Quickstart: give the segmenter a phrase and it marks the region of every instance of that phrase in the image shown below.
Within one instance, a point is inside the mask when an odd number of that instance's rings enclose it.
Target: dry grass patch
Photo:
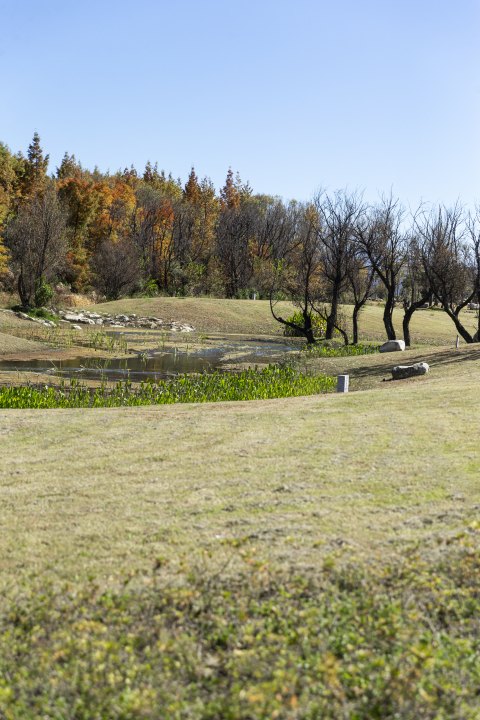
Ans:
[[[101,312],[135,314],[142,316],[152,316],[167,320],[175,320],[192,324],[196,330],[208,332],[250,333],[283,335],[283,327],[273,319],[268,301],[231,300],[208,298],[141,298],[137,299],[126,299],[100,304],[91,309]],[[412,342],[418,344],[440,344],[455,343],[456,331],[452,322],[442,310],[421,310],[414,313],[411,323]],[[360,332],[365,339],[383,342],[386,338],[383,322],[383,308],[376,304],[366,306],[360,317]],[[475,312],[466,310],[461,313],[461,320],[469,330],[475,332],[478,321]],[[394,325],[399,337],[403,337],[402,328],[403,312],[402,308],[395,308],[393,317]],[[296,310],[292,303],[281,302],[275,307],[278,314],[286,318]],[[344,306],[346,317],[351,318],[352,306]]]
[[[202,548],[222,554],[222,541],[246,537],[275,562],[315,568],[321,557],[337,549],[351,547],[390,558],[407,543],[419,541],[426,545],[448,539],[448,534],[478,514],[480,454],[475,432],[480,413],[472,385],[480,381],[479,366],[470,359],[458,364],[449,376],[440,371],[412,382],[385,383],[380,389],[339,396],[315,396],[282,400],[105,410],[2,411],[0,429],[4,460],[0,469],[3,554],[0,567],[7,575],[36,572],[58,578],[106,577],[132,568],[148,571],[156,556],[193,556]]]

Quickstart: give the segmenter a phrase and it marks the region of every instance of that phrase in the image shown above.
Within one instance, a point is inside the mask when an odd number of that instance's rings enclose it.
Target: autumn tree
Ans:
[[[100,197],[96,190],[96,184],[91,180],[84,179],[76,173],[74,177],[68,176],[58,183],[58,196],[63,200],[68,211],[67,232],[69,243],[69,250],[63,266],[63,274],[65,281],[69,283],[74,291],[80,291],[89,285],[90,277],[90,270],[89,259],[91,255],[89,236],[89,227],[94,219],[100,203]]]
[[[153,168],[150,161],[148,161],[143,174],[143,181],[149,185],[154,189],[161,192],[165,196],[172,199],[179,199],[182,197],[183,193],[180,179],[175,180],[170,172],[167,177],[163,169],[160,173],[156,162]]]
[[[168,286],[170,282],[171,265],[174,259],[174,214],[171,201],[159,191],[150,186],[138,188],[136,194],[136,209],[132,217],[131,234],[140,255],[146,275],[155,281],[159,287]]]
[[[23,180],[24,184],[23,193],[25,197],[37,192],[41,191],[46,177],[49,161],[49,155],[44,156],[40,143],[40,138],[37,132],[35,132],[32,141],[29,145],[25,162],[25,172]]]
[[[74,154],[70,155],[66,151],[61,163],[60,167],[57,167],[56,172],[57,178],[60,180],[64,180],[68,178],[72,178],[77,177],[81,175],[82,169],[81,164],[77,162]]]
[[[0,231],[3,224],[11,213],[15,214],[22,202],[22,191],[23,177],[25,173],[25,167],[23,159],[17,155],[12,155],[8,146],[0,142]]]

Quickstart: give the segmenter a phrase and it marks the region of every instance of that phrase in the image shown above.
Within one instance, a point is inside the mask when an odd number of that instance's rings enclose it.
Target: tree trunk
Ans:
[[[411,343],[410,333],[409,326],[410,321],[413,314],[417,308],[412,305],[404,311],[405,312],[402,325],[403,325],[403,331],[404,339],[406,347],[410,347]]]
[[[396,340],[396,335],[392,320],[394,305],[394,295],[392,291],[388,291],[388,293],[383,316],[383,320],[388,340]]]
[[[402,323],[404,339],[406,347],[411,347],[411,342],[409,324],[414,312],[420,307],[432,298],[430,293],[424,296],[417,301],[413,303],[408,307],[404,307],[405,312],[404,317]]]
[[[305,310],[302,311],[304,322],[304,332],[308,345],[316,343],[315,342],[310,314]]]
[[[355,303],[353,313],[352,319],[353,323],[353,343],[354,345],[358,344],[358,317],[360,312],[366,301],[366,297],[363,301]]]
[[[352,320],[353,324],[353,343],[354,345],[358,344],[358,320],[359,308],[355,305],[353,312]]]
[[[27,295],[23,278],[23,271],[21,271],[19,276],[17,285],[21,303],[22,306],[25,307],[27,306],[30,298]]]
[[[447,306],[443,305],[445,312],[447,313],[454,323],[458,333],[467,343],[474,343],[473,338],[469,332],[467,331],[459,320],[457,315]]]
[[[339,284],[335,282],[333,288],[331,306],[330,313],[326,320],[326,334],[325,336],[327,340],[333,339],[334,330],[337,323],[338,308],[339,290]]]

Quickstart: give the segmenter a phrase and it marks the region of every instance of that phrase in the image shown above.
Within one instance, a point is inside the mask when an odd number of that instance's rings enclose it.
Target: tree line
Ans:
[[[458,202],[453,206],[421,204],[413,213],[391,194],[373,204],[365,202],[361,192],[345,190],[330,192],[320,188],[308,202],[286,201],[277,196],[257,194],[229,168],[224,186],[217,192],[208,176],[199,180],[193,167],[185,185],[148,162],[142,174],[133,167],[112,174],[84,169],[74,156],[66,153],[55,173],[48,174],[49,156],[44,154],[36,132],[26,154],[12,154],[7,145],[0,143],[0,277],[4,286],[17,291],[24,306],[41,302],[45,295],[38,291],[47,284],[63,282],[79,293],[95,289],[110,299],[126,294],[210,295],[231,298],[248,296],[252,291],[270,300],[271,312],[278,321],[314,343],[312,316],[317,313],[325,322],[327,340],[340,333],[346,342],[358,342],[358,317],[365,303],[374,294],[385,299],[383,320],[388,339],[397,339],[392,319],[395,305],[403,305],[403,333],[406,344],[410,344],[409,323],[414,312],[426,303],[437,302],[449,316],[465,342],[476,340],[462,324],[460,312],[469,302],[480,302],[480,207],[469,213]],[[296,322],[279,316],[278,301],[291,299],[299,310]],[[353,304],[353,331],[351,336],[342,307],[347,303]]]

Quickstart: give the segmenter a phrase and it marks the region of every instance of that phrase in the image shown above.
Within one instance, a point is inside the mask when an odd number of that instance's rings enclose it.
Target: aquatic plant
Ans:
[[[325,393],[333,391],[336,386],[336,379],[322,374],[312,375],[297,372],[292,368],[270,365],[262,370],[248,369],[238,374],[217,372],[210,374],[178,376],[167,381],[162,380],[157,383],[149,381],[141,383],[139,388],[133,388],[130,381],[118,382],[113,389],[104,385],[94,390],[81,386],[73,378],[69,384],[56,387],[45,386],[38,389],[31,386],[4,388],[0,391],[0,408],[44,408],[111,407],[149,405],[154,404],[192,403],[272,399]]]

